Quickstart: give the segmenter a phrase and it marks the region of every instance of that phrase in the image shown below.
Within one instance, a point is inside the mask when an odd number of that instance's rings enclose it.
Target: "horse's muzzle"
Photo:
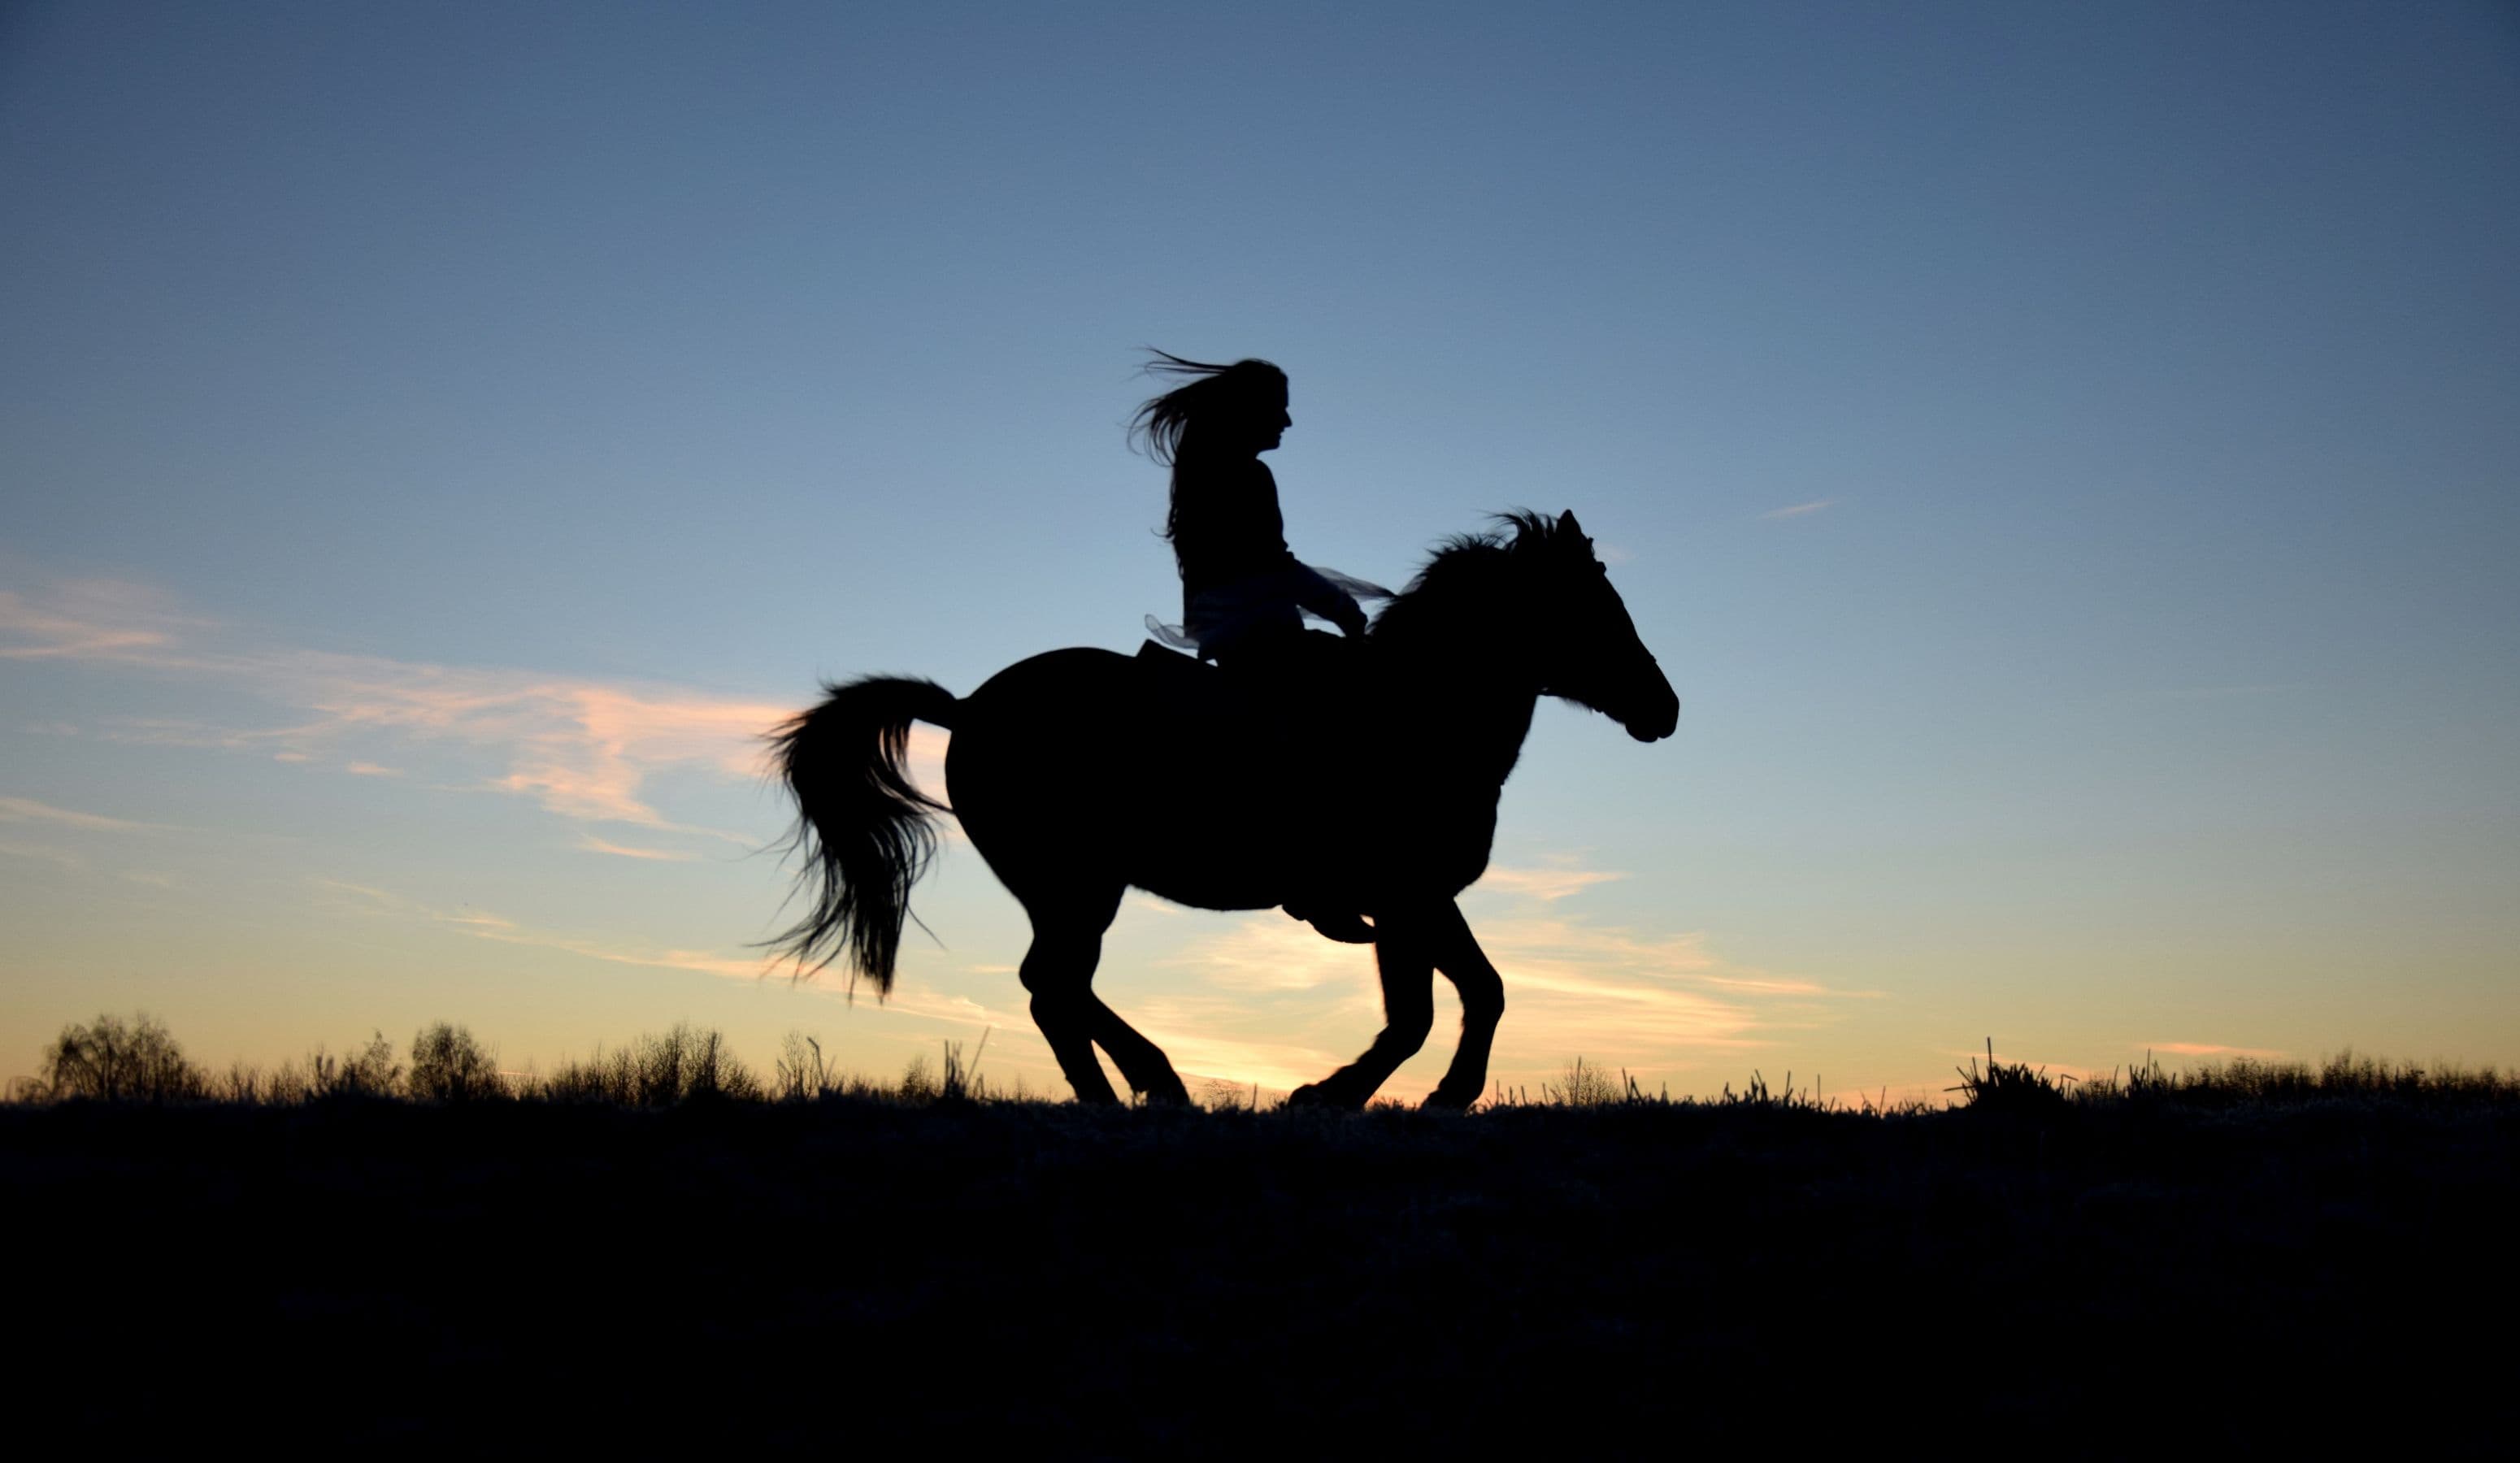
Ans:
[[[1676,730],[1681,703],[1676,693],[1666,686],[1649,706],[1622,722],[1631,736],[1642,742],[1652,742],[1672,735]]]

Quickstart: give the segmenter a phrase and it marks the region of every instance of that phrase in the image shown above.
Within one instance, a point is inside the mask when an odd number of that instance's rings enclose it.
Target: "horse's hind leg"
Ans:
[[[1188,1106],[1191,1101],[1185,1086],[1163,1051],[1089,992],[1088,998],[1092,1002],[1094,1040],[1111,1056],[1134,1091],[1144,1094],[1151,1102]]]
[[[1117,909],[1118,892],[1084,899],[1025,902],[1035,929],[1035,939],[1020,967],[1020,979],[1031,996],[1031,1011],[1077,1098],[1082,1102],[1110,1104],[1118,1100],[1093,1050],[1097,1042],[1108,1052],[1133,1089],[1158,1102],[1188,1103],[1187,1090],[1162,1051],[1119,1017],[1093,993],[1090,985],[1100,958],[1102,937]]]
[[[1020,981],[1031,996],[1030,1011],[1080,1103],[1115,1104],[1118,1100],[1094,1051],[1095,999],[1089,986],[1100,956],[1101,937],[1116,905],[1116,898],[1095,917],[1086,907],[1067,905],[1046,907],[1027,903],[1035,937],[1020,965]]]

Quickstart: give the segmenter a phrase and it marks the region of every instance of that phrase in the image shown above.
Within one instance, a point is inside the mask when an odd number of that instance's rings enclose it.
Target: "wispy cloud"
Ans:
[[[53,864],[67,868],[85,869],[86,861],[74,853],[46,845],[22,843],[11,840],[0,840],[0,856]]]
[[[2264,1060],[2281,1059],[2287,1055],[2285,1051],[2208,1042],[2145,1042],[2146,1051],[2185,1056],[2230,1056]]]
[[[1837,504],[1840,500],[1832,498],[1812,501],[1780,508],[1764,512],[1760,516],[1765,519],[1782,519],[1808,516],[1819,513]]]
[[[737,953],[721,950],[679,948],[539,928],[479,908],[441,909],[382,888],[332,878],[310,880],[320,899],[342,910],[430,923],[478,940],[556,952],[591,960],[646,968],[677,970],[749,983],[778,975],[781,967],[767,955]],[[844,981],[806,982],[806,989],[894,1014],[1006,1032],[1030,1023],[1026,1011],[995,1008],[963,995],[898,987],[884,1002],[857,1001]],[[920,957],[905,956],[905,968],[920,964]]]
[[[1327,1076],[1354,1054],[1297,1042],[1249,1038],[1234,1033],[1238,1012],[1213,1009],[1209,1001],[1192,995],[1143,1001],[1127,1018],[1163,1050],[1188,1083],[1220,1082],[1282,1091]],[[1360,1049],[1372,1033],[1362,1032],[1356,1045]]]
[[[404,775],[401,769],[386,767],[371,762],[354,760],[346,764],[345,771],[356,776],[383,777],[398,777]]]
[[[645,682],[593,680],[508,669],[456,667],[267,644],[237,644],[213,623],[177,613],[155,592],[110,580],[59,585],[41,595],[0,593],[0,659],[87,661],[161,675],[207,678],[253,692],[288,711],[276,726],[234,727],[171,718],[124,718],[98,729],[115,741],[256,750],[284,762],[305,761],[336,747],[351,773],[393,776],[389,763],[349,752],[349,747],[437,743],[487,755],[495,767],[471,785],[531,797],[557,816],[748,841],[744,836],[674,824],[650,802],[648,784],[662,771],[693,768],[730,778],[752,778],[764,770],[762,734],[796,710],[794,706]],[[942,735],[914,735],[913,770],[924,785],[941,786]]]
[[[318,893],[340,907],[441,924],[477,939],[559,951],[592,959],[645,967],[685,970],[726,978],[757,979],[771,968],[763,957],[735,956],[721,952],[666,948],[535,929],[482,909],[438,909],[384,889],[330,878],[311,880]]]
[[[19,592],[0,591],[0,659],[95,658],[137,654],[169,643],[183,622],[167,608],[163,597],[141,586],[112,580],[74,580],[60,584],[40,602]]]
[[[1374,959],[1372,948],[1339,944],[1327,940],[1312,928],[1275,910],[1242,918],[1221,932],[1202,936],[1158,961],[1161,966],[1194,972],[1211,986],[1228,991],[1262,992],[1305,991],[1336,983],[1373,979]]]
[[[679,862],[691,862],[697,856],[688,852],[655,849],[619,844],[591,835],[580,838],[577,847],[585,851],[637,860]]]
[[[1474,934],[1505,979],[1508,1012],[1498,1039],[1498,1072],[1549,1073],[1576,1053],[1643,1071],[1668,1072],[1694,1065],[1708,1053],[1768,1047],[1783,1033],[1824,1023],[1836,1002],[1879,994],[1833,989],[1820,982],[1737,966],[1711,953],[1702,935],[1657,936],[1552,914],[1473,912]],[[1321,1053],[1302,1045],[1234,1037],[1265,1003],[1273,1028],[1296,1018],[1311,1031],[1353,1024],[1359,1048],[1380,1022],[1374,952],[1326,941],[1308,927],[1273,912],[1249,915],[1211,935],[1195,939],[1158,963],[1198,979],[1211,996],[1172,1000],[1160,1021],[1170,1035],[1194,1042],[1201,1070],[1229,1080],[1273,1084],[1289,1075],[1313,1081],[1346,1058],[1305,1069]],[[1236,1050],[1266,1067],[1232,1065]],[[1295,1000],[1318,1004],[1298,1016]]]
[[[1483,890],[1549,902],[1561,900],[1602,883],[1623,879],[1628,876],[1621,871],[1585,869],[1574,867],[1518,868],[1490,865],[1476,886]]]
[[[158,825],[55,807],[29,798],[0,795],[0,822],[33,822],[99,831],[136,831],[153,829]]]
[[[1776,1020],[1738,993],[1714,985],[1729,969],[1708,952],[1699,933],[1656,938],[1556,917],[1484,921],[1477,930],[1482,946],[1506,978],[1511,1032],[1500,1032],[1500,1048],[1517,1047],[1546,1061],[1579,1052],[1635,1067],[1682,1065],[1692,1052],[1763,1046],[1771,1040],[1763,1034]]]

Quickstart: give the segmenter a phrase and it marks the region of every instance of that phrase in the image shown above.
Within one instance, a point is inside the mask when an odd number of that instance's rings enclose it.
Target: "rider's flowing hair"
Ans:
[[[1279,408],[1288,381],[1282,369],[1267,360],[1248,358],[1229,364],[1198,363],[1150,347],[1148,375],[1181,379],[1183,383],[1143,403],[1131,420],[1130,434],[1133,444],[1142,443],[1149,456],[1172,468],[1170,499],[1163,538],[1173,540],[1179,530],[1185,487],[1194,490],[1200,437],[1222,420],[1256,417]]]

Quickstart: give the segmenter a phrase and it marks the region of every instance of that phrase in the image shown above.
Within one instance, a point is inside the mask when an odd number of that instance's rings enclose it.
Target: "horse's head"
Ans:
[[[1436,680],[1475,678],[1484,668],[1508,669],[1516,691],[1559,696],[1612,716],[1640,740],[1654,741],[1675,732],[1679,698],[1637,635],[1633,622],[1572,511],[1555,517],[1524,511],[1501,516],[1506,531],[1454,538],[1441,547],[1426,567],[1375,621],[1372,638],[1402,659],[1430,669]]]
[[[1642,641],[1630,616],[1571,510],[1552,521],[1540,514],[1514,514],[1516,559],[1527,559],[1529,597],[1523,602],[1533,621],[1542,693],[1565,698],[1612,717],[1640,741],[1655,741],[1675,732],[1680,705],[1676,692]]]

